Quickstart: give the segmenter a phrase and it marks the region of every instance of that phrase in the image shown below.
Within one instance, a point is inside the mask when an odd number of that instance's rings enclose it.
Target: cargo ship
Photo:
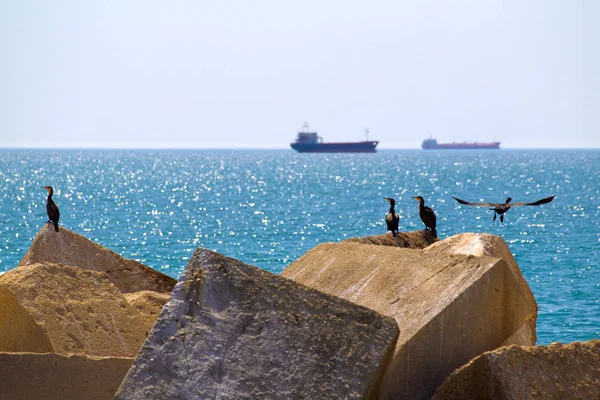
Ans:
[[[370,140],[368,138],[369,129],[364,129],[368,140],[356,142],[323,142],[323,139],[315,132],[310,132],[306,122],[303,126],[303,131],[297,133],[296,140],[290,144],[291,148],[301,153],[374,153],[379,142]]]
[[[436,139],[429,138],[423,141],[422,148],[427,150],[432,149],[469,149],[473,150],[484,149],[499,149],[500,145],[500,142],[491,142],[483,143],[479,142],[445,143],[438,143]]]

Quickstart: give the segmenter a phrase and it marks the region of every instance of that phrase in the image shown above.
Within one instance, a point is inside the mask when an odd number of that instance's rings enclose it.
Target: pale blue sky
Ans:
[[[500,140],[505,148],[548,147],[600,147],[600,0],[416,1],[210,1],[60,1],[0,0],[0,147],[111,147],[126,148],[171,147],[213,148],[230,147],[287,148],[305,120],[328,141],[361,140],[368,125],[372,139],[381,140],[380,148],[416,148],[430,135],[441,141]]]

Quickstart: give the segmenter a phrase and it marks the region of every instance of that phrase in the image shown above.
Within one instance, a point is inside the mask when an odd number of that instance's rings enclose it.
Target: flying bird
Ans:
[[[424,205],[425,202],[423,197],[420,196],[412,197],[418,201],[419,201],[418,209],[420,217],[422,221],[426,226],[426,228],[430,230],[434,237],[437,237],[436,224],[436,216],[433,210],[429,207]]]
[[[383,198],[390,203],[390,207],[389,211],[386,215],[386,222],[388,231],[392,231],[392,235],[395,237],[397,235],[399,223],[399,215],[395,211],[395,200],[392,198]]]
[[[56,232],[59,232],[58,221],[59,223],[60,213],[58,207],[52,199],[53,192],[53,188],[50,186],[44,186],[43,188],[47,190],[48,194],[46,208],[49,219],[46,223],[52,222],[54,226]]]
[[[509,196],[504,203],[496,204],[498,203],[480,202],[482,203],[473,202],[469,202],[452,196],[455,200],[461,204],[472,206],[481,207],[488,207],[495,212],[494,213],[493,221],[495,221],[498,214],[500,217],[500,222],[503,222],[504,215],[510,208],[522,206],[536,206],[548,203],[552,201],[556,196],[552,196],[541,199],[534,202],[525,202],[509,203],[513,200]]]

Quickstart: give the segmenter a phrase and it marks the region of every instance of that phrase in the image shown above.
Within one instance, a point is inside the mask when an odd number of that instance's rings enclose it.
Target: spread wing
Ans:
[[[511,207],[524,206],[536,206],[548,203],[552,201],[556,196],[554,196],[556,195],[549,197],[538,200],[534,202],[520,202],[512,204],[511,205],[510,203]]]
[[[504,205],[502,204],[498,204],[486,202],[469,202],[452,196],[455,200],[461,204],[472,206],[483,207],[496,207]]]

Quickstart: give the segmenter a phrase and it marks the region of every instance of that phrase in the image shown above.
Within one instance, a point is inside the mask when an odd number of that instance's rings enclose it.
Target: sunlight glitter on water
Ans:
[[[290,151],[57,151],[0,151],[0,198],[1,202],[0,271],[16,267],[40,227],[45,223],[45,193],[40,186],[49,184],[55,187],[63,225],[119,253],[177,277],[196,247],[205,247],[277,273],[318,243],[385,232],[384,216],[389,206],[382,197],[396,198],[401,230],[423,229],[413,196],[422,195],[438,215],[438,234],[444,237],[463,232],[486,232],[504,237],[535,294],[539,306],[538,333],[540,342],[598,337],[600,285],[599,246],[600,151],[547,151],[453,152],[385,151],[372,155],[333,155],[297,154]],[[515,201],[530,200],[557,194],[555,202],[538,207],[520,207],[507,212],[504,223],[492,222],[493,213],[487,209],[458,205],[451,196],[477,201],[503,202],[510,195]]]

